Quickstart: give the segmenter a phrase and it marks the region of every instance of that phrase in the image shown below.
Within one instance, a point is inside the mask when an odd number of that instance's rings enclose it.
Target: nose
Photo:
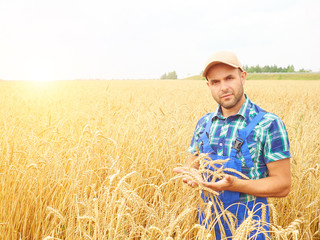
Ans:
[[[222,81],[221,84],[221,91],[224,92],[228,91],[229,86],[228,85],[225,81]]]

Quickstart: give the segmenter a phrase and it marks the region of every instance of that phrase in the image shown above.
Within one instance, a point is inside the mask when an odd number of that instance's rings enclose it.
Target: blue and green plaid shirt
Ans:
[[[267,163],[287,158],[290,158],[288,135],[284,124],[280,118],[274,114],[270,113],[266,113],[263,118],[247,138],[248,145],[254,166],[253,168],[247,168],[243,157],[241,151],[235,156],[242,161],[242,172],[247,175],[250,179],[260,179],[268,176],[268,171],[265,171]],[[237,114],[227,118],[223,117],[220,106],[218,106],[212,119],[209,119],[210,113],[207,114],[200,119],[197,124],[194,133],[189,149],[190,153],[195,154],[197,149],[201,149],[199,139],[201,134],[204,130],[208,121],[212,120],[212,125],[210,130],[209,137],[210,144],[216,154],[220,156],[230,156],[231,148],[237,136],[237,130],[245,128],[250,121],[261,111],[257,106],[257,105],[251,102],[246,94],[246,100]],[[255,196],[240,193],[240,202],[247,202],[255,199]]]

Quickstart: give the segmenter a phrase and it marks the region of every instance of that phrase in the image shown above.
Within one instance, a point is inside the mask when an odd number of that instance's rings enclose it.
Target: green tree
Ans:
[[[292,65],[288,65],[287,70],[287,72],[295,72],[294,66]]]
[[[312,71],[307,69],[301,68],[303,69],[299,69],[299,72],[310,72]]]
[[[162,79],[168,79],[167,74],[165,73],[159,78]]]
[[[171,71],[173,72],[169,72],[167,76],[169,80],[170,79],[177,79],[177,76],[176,71]]]
[[[277,67],[279,66],[275,65],[276,64],[268,66],[270,65],[261,66],[257,65],[255,66],[251,66],[245,65],[243,66],[245,70],[249,73],[265,73],[269,72],[273,73],[290,72],[295,72],[295,69],[293,65],[289,65],[286,67]]]
[[[172,72],[167,73],[169,74],[164,73],[161,77],[160,79],[177,79],[177,76],[176,71],[172,71]]]

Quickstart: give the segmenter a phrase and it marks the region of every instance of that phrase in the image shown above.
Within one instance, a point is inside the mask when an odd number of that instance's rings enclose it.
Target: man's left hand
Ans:
[[[230,175],[225,175],[221,180],[214,182],[201,182],[201,184],[205,187],[209,188],[215,191],[231,190],[234,182],[235,181],[235,177]]]

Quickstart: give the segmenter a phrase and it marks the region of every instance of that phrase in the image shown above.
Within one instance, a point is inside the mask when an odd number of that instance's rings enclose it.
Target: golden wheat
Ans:
[[[215,205],[203,206],[198,189],[189,188],[182,183],[181,178],[173,173],[172,169],[177,166],[183,167],[187,156],[187,150],[197,120],[205,113],[215,111],[216,105],[203,81],[88,81],[52,82],[41,86],[31,82],[1,82],[0,95],[0,183],[0,239],[214,239],[214,233],[199,225],[196,219],[199,206],[209,210]],[[320,81],[246,81],[246,91],[251,99],[263,108],[280,116],[286,124],[290,139],[292,158],[292,188],[288,197],[281,199],[269,199],[271,212],[271,239],[320,239],[320,203],[320,169],[319,165],[320,145],[318,137],[320,133]],[[220,217],[228,220],[237,237],[248,236],[256,223],[249,217],[236,229],[234,219],[226,210]],[[211,224],[219,224],[218,218]]]

